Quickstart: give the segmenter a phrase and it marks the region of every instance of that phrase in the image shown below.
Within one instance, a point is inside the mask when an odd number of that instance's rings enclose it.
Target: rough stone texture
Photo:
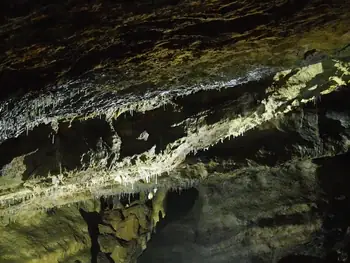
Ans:
[[[321,62],[298,68],[265,75],[258,72],[255,80],[246,80],[240,85],[224,84],[208,90],[196,90],[186,96],[175,96],[165,105],[168,109],[158,108],[133,115],[124,114],[110,119],[105,116],[100,119],[92,118],[75,122],[62,120],[58,125],[57,132],[53,131],[51,125],[41,125],[15,138],[9,139],[0,145],[0,152],[4,153],[2,161],[6,172],[12,159],[26,155],[27,168],[22,175],[23,184],[3,190],[0,199],[0,215],[5,218],[34,212],[32,204],[38,202],[43,209],[76,201],[81,201],[110,192],[119,193],[149,189],[159,182],[166,186],[179,186],[178,181],[183,182],[203,179],[203,175],[188,176],[184,173],[177,176],[171,174],[189,155],[211,147],[226,139],[231,139],[235,144],[255,133],[264,134],[264,126],[277,122],[284,117],[295,113],[299,108],[304,113],[304,103],[307,107],[322,96],[331,96],[335,92],[336,99],[348,101],[346,97],[338,97],[350,82],[349,63],[333,59],[326,59]],[[328,113],[322,112],[315,114],[302,114],[300,125],[296,123],[294,129],[301,129],[305,124],[316,130],[306,136],[302,134],[295,137],[301,137],[301,141],[293,141],[291,148],[280,161],[296,157],[318,157],[332,155],[344,152],[348,149],[347,125],[342,113],[331,112],[328,108]],[[325,147],[315,145],[320,141],[318,130],[318,115],[327,114],[336,121],[340,118],[341,140],[333,140],[331,135],[335,127],[330,131],[326,130]],[[146,128],[151,135],[147,142],[136,139],[141,132],[138,127]],[[313,144],[310,150],[307,145],[303,145],[304,140],[309,140]],[[121,144],[121,148],[115,148],[114,136],[119,138],[117,145]],[[147,103],[143,100],[136,102],[136,105]],[[288,140],[292,141],[293,136],[288,136]],[[50,136],[55,136],[54,142]],[[332,126],[326,125],[325,129]]]
[[[0,71],[0,220],[1,224],[0,257],[1,262],[108,262],[150,262],[288,262],[307,261],[349,262],[349,202],[346,172],[350,135],[350,62],[350,1],[297,0],[245,1],[188,0],[120,1],[51,1],[44,4],[33,0],[3,0],[0,6]],[[101,197],[99,209],[78,209],[77,203]],[[194,186],[198,189],[175,196],[169,189],[181,190]],[[13,240],[23,240],[20,250],[14,251]],[[142,254],[153,230],[157,230],[147,250]]]
[[[161,224],[149,243],[148,247],[138,261],[139,263],[148,262],[303,262],[349,262],[349,217],[349,180],[346,167],[350,159],[350,155],[347,153],[342,155],[294,162],[288,162],[281,165],[272,167],[265,166],[257,166],[240,170],[233,173],[225,167],[221,167],[222,172],[214,172],[211,179],[197,187],[168,198],[167,207],[167,217]],[[190,203],[184,210],[180,205],[184,201]]]
[[[0,51],[2,98],[10,93],[42,88],[45,84],[62,83],[77,78],[86,77],[90,79],[99,78],[104,72],[108,81],[113,78],[118,84],[106,83],[110,89],[139,91],[162,85],[182,85],[186,82],[201,83],[207,78],[212,79],[219,78],[223,75],[237,74],[237,70],[256,64],[273,65],[278,66],[289,65],[302,57],[307,50],[318,49],[324,52],[332,52],[349,42],[350,36],[348,29],[350,8],[347,1],[300,0],[242,1],[218,1],[214,0],[198,1],[189,0],[183,1],[162,0],[148,1],[94,1],[84,2],[73,0],[63,4],[59,1],[51,1],[46,4],[39,4],[34,1],[7,0],[2,3],[4,16],[0,33],[3,40]],[[22,11],[15,10],[22,6]]]
[[[159,211],[159,209],[165,210],[159,205],[153,207],[152,203],[147,201],[142,194],[138,194],[137,196],[133,197],[133,201],[129,200],[125,207],[121,202],[122,198],[118,200],[116,197],[111,197],[102,202],[105,204],[100,213],[101,217],[98,228],[99,229],[97,238],[100,251],[107,257],[115,262],[134,262],[137,258],[146,248],[146,244],[149,239],[154,228],[152,224],[152,215],[154,210]],[[159,192],[164,192],[160,190]]]
[[[137,262],[209,262],[277,262],[280,258],[289,253],[304,253],[318,256],[318,249],[322,222],[320,216],[317,212],[317,203],[319,198],[320,190],[316,182],[316,165],[309,161],[305,161],[272,168],[264,167],[250,168],[235,174],[229,173],[215,173],[210,183],[203,183],[198,188],[198,197],[192,197],[195,201],[193,206],[181,217],[176,217],[177,207],[168,203],[168,216],[162,226],[152,238],[146,250]]]
[[[53,209],[44,213],[28,218],[20,218],[6,226],[1,226],[0,233],[0,240],[1,262],[6,263],[12,263],[16,262],[20,263],[61,262],[73,263],[80,262],[87,262],[90,258],[90,253],[91,241],[88,226],[79,212],[79,208],[89,211],[94,211],[94,205],[92,201],[87,203],[68,207]]]

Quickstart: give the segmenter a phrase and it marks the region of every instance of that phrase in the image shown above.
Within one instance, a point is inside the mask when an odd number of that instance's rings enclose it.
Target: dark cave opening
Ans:
[[[100,251],[100,246],[98,242],[99,229],[97,225],[101,223],[101,217],[99,213],[95,212],[87,212],[83,209],[79,209],[79,211],[81,215],[86,223],[88,227],[88,230],[91,241],[91,246],[90,250],[91,254],[91,263],[97,263],[98,254]]]
[[[323,213],[323,227],[325,234],[325,240],[323,246],[328,253],[334,252],[334,246],[341,241],[343,244],[343,249],[347,250],[350,246],[349,236],[350,218],[350,179],[348,175],[348,169],[347,169],[350,157],[350,152],[347,153],[330,158],[324,158],[316,159],[315,163],[319,165],[317,174],[319,183],[322,190],[321,199],[319,206]],[[350,262],[349,258],[346,262]]]
[[[189,188],[181,191],[177,190],[172,190],[167,193],[166,204],[165,203],[166,213],[166,217],[159,222],[156,228],[156,232],[160,231],[168,224],[172,222],[180,219],[186,216],[190,212],[199,196],[199,191],[195,188]]]
[[[172,242],[181,242],[181,239],[185,239],[187,238],[180,233],[174,233],[170,238],[168,234],[170,229],[172,224],[177,225],[191,218],[191,213],[199,196],[199,191],[195,188],[189,188],[181,191],[177,190],[170,190],[167,195],[165,207],[166,209],[166,215],[157,225],[156,230],[148,244],[146,249],[138,259],[137,263],[160,262],[165,259],[158,254],[159,250],[161,250],[163,245],[166,245]],[[172,230],[169,232],[172,233]]]

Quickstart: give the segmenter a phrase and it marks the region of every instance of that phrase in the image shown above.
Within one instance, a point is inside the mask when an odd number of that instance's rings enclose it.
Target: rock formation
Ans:
[[[33,0],[6,1],[1,2],[0,53],[0,232],[0,262],[124,262],[304,262],[350,262],[349,187],[346,168],[349,161],[350,133],[350,1],[299,0],[249,1],[186,0],[82,1],[76,0],[39,3]]]

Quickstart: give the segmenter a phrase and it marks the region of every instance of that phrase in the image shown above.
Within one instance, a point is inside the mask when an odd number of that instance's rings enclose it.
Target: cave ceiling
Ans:
[[[350,146],[350,1],[298,0],[239,0],[233,1],[205,0],[63,1],[4,0],[0,4],[0,219],[4,227],[13,221],[34,217],[43,212],[62,207],[64,216],[70,213],[66,205],[81,204],[104,197],[127,194],[147,194],[163,203],[162,189],[183,189],[197,187],[201,198],[210,206],[217,196],[208,190],[212,184],[222,188],[237,189],[256,199],[254,192],[280,194],[283,200],[292,200],[289,206],[317,204],[319,182],[314,181],[324,161],[346,155]],[[263,211],[253,212],[246,210],[237,222],[260,220]],[[267,207],[269,202],[277,204],[272,210],[288,207],[288,202],[279,205],[277,199],[261,198],[261,205]],[[322,219],[310,221],[306,232],[302,228],[297,231],[308,233],[321,228]],[[141,220],[137,213],[123,214],[122,218],[130,218],[128,229]],[[139,206],[156,224],[160,219],[140,201]],[[117,231],[125,241],[139,240],[136,233]],[[124,258],[122,262],[132,262],[120,247],[111,254],[115,258]],[[87,239],[92,233],[79,231],[85,221],[74,219],[82,239]],[[253,191],[239,178],[244,178],[260,186]],[[198,258],[192,262],[205,262],[205,250],[198,249]],[[237,203],[229,207],[234,210],[239,206],[255,207],[259,205]],[[161,205],[154,201],[155,211],[165,213]],[[85,247],[74,246],[72,254],[84,251]],[[42,219],[37,225],[52,225],[52,221]],[[143,237],[137,246],[143,247],[150,237]],[[260,247],[252,254],[271,253]],[[28,254],[26,262],[46,262],[32,260],[36,257]],[[298,242],[294,239],[284,246],[295,247]],[[108,213],[102,217],[110,223],[113,217]],[[92,215],[81,214],[89,223]],[[200,221],[205,230],[210,222]],[[218,257],[216,262],[233,262]],[[258,235],[254,229],[244,235]],[[282,247],[271,243],[274,251]],[[279,173],[284,174],[279,180],[275,178]],[[98,251],[103,251],[104,240]],[[245,250],[237,244],[236,249]],[[281,191],[286,186],[290,191]]]

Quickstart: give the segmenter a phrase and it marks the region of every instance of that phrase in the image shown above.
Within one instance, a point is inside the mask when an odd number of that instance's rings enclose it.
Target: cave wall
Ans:
[[[350,131],[349,105],[350,65],[350,1],[296,0],[247,1],[187,0],[82,1],[78,0],[63,1],[5,0],[0,5],[0,262],[49,262],[100,263],[123,262],[349,262],[348,197],[347,169]]]

